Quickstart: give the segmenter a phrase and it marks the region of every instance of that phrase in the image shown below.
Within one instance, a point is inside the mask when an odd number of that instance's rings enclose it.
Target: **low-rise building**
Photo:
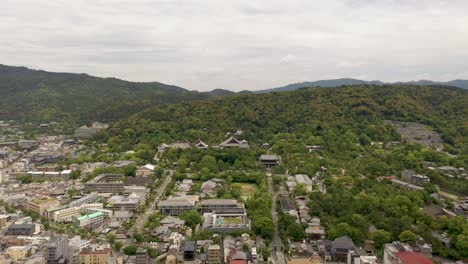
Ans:
[[[185,212],[196,209],[195,204],[193,201],[182,199],[169,199],[159,202],[159,207],[160,213],[164,215],[168,215],[177,216]]]
[[[91,228],[100,226],[103,224],[105,217],[104,213],[100,212],[97,212],[93,213],[77,217],[75,221],[75,225],[82,228]]]
[[[23,261],[31,254],[31,247],[29,246],[14,246],[7,248],[5,253],[10,257],[10,259],[16,262]]]
[[[260,164],[266,167],[271,167],[276,166],[280,164],[280,160],[279,156],[275,155],[266,155],[264,154],[260,156],[259,160]]]
[[[212,212],[225,212],[240,213],[244,212],[244,205],[240,203],[233,199],[208,199],[206,200],[202,200],[199,205],[200,210],[203,215],[203,213]]]
[[[386,264],[430,264],[434,263],[430,259],[432,252],[432,247],[420,239],[413,245],[402,243],[398,241],[392,242],[394,243],[385,244],[384,248],[384,252],[383,263]]]
[[[154,174],[155,166],[151,164],[146,164],[146,165],[139,167],[136,171],[136,176],[139,177],[148,177]]]
[[[6,233],[5,231],[5,235],[20,236],[32,236],[34,233],[36,228],[34,224],[13,224],[8,227]]]
[[[210,264],[221,264],[221,249],[219,245],[215,244],[208,246],[207,255],[207,263]]]
[[[121,174],[101,174],[85,184],[85,190],[93,192],[104,193],[120,193],[124,191],[124,182],[122,181],[123,175]]]
[[[114,195],[108,199],[106,207],[107,208],[113,211],[129,211],[134,213],[138,211],[139,209],[140,202],[138,199],[119,195]]]
[[[227,148],[234,148],[249,149],[250,147],[250,146],[246,140],[239,140],[231,136],[232,137],[230,137],[218,145],[220,149]]]
[[[203,213],[204,221],[202,228],[205,230],[213,232],[224,233],[235,232],[239,231],[243,232],[245,231],[249,231],[251,227],[250,221],[244,209],[244,213],[235,212],[237,213],[225,212],[218,212],[214,211],[210,213]]]
[[[39,198],[30,200],[26,203],[25,208],[34,212],[42,216],[45,216],[45,211],[49,208],[57,207],[60,206],[60,202],[58,200],[47,197],[43,198]]]
[[[86,195],[81,198],[78,199],[71,202],[70,202],[69,206],[71,207],[94,202],[98,197],[98,192],[93,192]]]
[[[112,250],[110,248],[98,247],[90,247],[83,249],[79,254],[79,264],[108,264],[110,259],[111,253]]]

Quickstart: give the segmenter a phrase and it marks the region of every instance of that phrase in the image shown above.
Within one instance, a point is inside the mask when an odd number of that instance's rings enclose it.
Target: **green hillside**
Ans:
[[[209,152],[224,163],[242,156],[247,164],[255,163],[259,154],[267,152],[262,143],[269,143],[272,152],[281,155],[283,162],[283,170],[289,169],[289,173],[305,173],[312,176],[321,166],[326,166],[331,173],[339,174],[344,171],[353,176],[365,175],[371,177],[387,175],[399,175],[403,169],[412,169],[432,176],[432,181],[444,189],[460,193],[468,194],[468,185],[464,179],[449,179],[441,174],[430,171],[423,167],[423,162],[432,162],[436,166],[450,165],[457,167],[468,167],[468,91],[456,88],[441,87],[393,86],[357,86],[337,88],[312,88],[289,92],[252,95],[240,95],[204,101],[172,105],[148,110],[116,123],[98,136],[98,142],[106,142],[108,147],[103,153],[97,152],[94,157],[100,159],[111,153],[118,153],[132,149],[137,151],[138,157],[150,162],[158,146],[162,143],[170,143],[184,140],[194,142],[200,138],[211,146],[216,145],[226,139],[226,132],[234,132],[239,128],[245,132],[238,138],[248,140],[251,146],[250,152],[238,153],[230,159],[228,153]],[[385,124],[384,120],[392,120],[418,122],[441,134],[444,141],[445,150],[458,156],[451,156],[418,144],[404,141],[394,127]],[[321,145],[320,157],[307,151],[306,145]],[[395,141],[400,141],[395,145],[389,144]]]
[[[388,86],[354,86],[339,88],[312,88],[289,92],[252,95],[240,95],[208,101],[171,105],[161,108],[150,109],[115,124],[108,132],[110,137],[128,147],[143,142],[154,146],[169,140],[186,140],[193,141],[200,138],[210,143],[218,143],[223,139],[226,132],[241,128],[250,140],[270,141],[276,133],[290,133],[301,139],[306,143],[309,137],[333,131],[339,133],[352,131],[358,135],[365,132],[373,141],[386,140],[389,136],[384,133],[372,134],[370,128],[388,130],[383,124],[383,120],[415,121],[425,124],[440,132],[448,145],[466,151],[468,118],[468,91],[455,88],[386,85]],[[343,135],[337,133],[337,138]]]
[[[84,74],[54,73],[29,69],[24,67],[15,67],[0,65],[0,119],[16,119],[41,122],[54,121],[64,121],[72,123],[88,123],[94,121],[111,121],[128,116],[149,107],[164,104],[209,98],[209,94],[189,91],[179,87],[155,82],[147,83],[141,83],[129,82],[113,78],[98,78]]]

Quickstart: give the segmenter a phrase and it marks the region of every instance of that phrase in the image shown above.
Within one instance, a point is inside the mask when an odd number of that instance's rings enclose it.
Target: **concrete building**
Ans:
[[[138,199],[127,197],[122,196],[118,195],[114,195],[108,199],[108,202],[106,206],[109,210],[116,211],[127,211],[134,212],[132,213],[138,212],[139,208],[140,202]]]
[[[34,224],[13,224],[8,227],[6,233],[5,231],[5,235],[20,236],[32,236],[34,233],[36,228]]]
[[[94,202],[98,197],[98,192],[93,192],[86,195],[79,199],[75,200],[71,202],[70,202],[69,206],[71,207],[76,206],[80,206],[80,205]]]
[[[68,239],[65,235],[61,237],[55,237],[51,238],[47,247],[47,264],[58,264],[67,263],[68,259],[69,250],[68,247]]]
[[[203,200],[199,203],[199,207],[202,214],[204,213],[211,212],[223,212],[242,213],[244,210],[244,205],[240,203],[233,199],[206,199],[208,200]]]
[[[203,213],[204,221],[202,229],[213,232],[218,233],[226,233],[239,231],[243,232],[245,231],[249,231],[251,227],[250,221],[247,216],[245,209],[243,213],[219,212],[214,211],[210,213]]]
[[[124,184],[122,180],[124,176],[121,174],[102,174],[97,176],[97,177],[86,183],[85,184],[85,190],[93,192],[104,193],[122,193],[124,190]]]
[[[215,244],[208,246],[207,255],[207,260],[208,264],[221,264],[221,249],[219,245]]]
[[[196,209],[195,208],[195,203],[189,200],[177,199],[169,199],[159,202],[159,207],[160,213],[164,215],[168,215],[177,216],[185,212]]]
[[[86,248],[82,250],[79,254],[79,264],[108,264],[111,253],[112,250],[110,248],[96,247],[95,248],[89,247],[91,248]]]
[[[195,259],[196,249],[196,245],[195,241],[191,241],[187,240],[183,242],[183,251],[184,261],[194,261]]]
[[[30,200],[26,203],[25,208],[34,212],[42,216],[45,216],[44,212],[45,214],[46,209],[60,206],[60,202],[55,199],[50,198],[46,197],[48,198],[42,198],[34,199]]]
[[[95,213],[84,215],[76,218],[75,222],[75,226],[76,225],[82,228],[90,228],[97,227],[103,224],[105,216],[104,213],[100,212],[95,212]]]

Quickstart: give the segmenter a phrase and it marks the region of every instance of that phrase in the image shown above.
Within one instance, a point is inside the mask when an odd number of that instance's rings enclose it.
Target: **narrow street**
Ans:
[[[271,261],[275,264],[282,264],[286,263],[284,253],[283,254],[284,245],[280,237],[278,228],[277,205],[277,192],[275,192],[271,173],[267,173],[267,178],[268,190],[271,195],[272,193],[272,204],[271,211],[272,219],[274,223],[275,227],[275,232],[272,240],[270,244],[270,257]]]
[[[169,169],[169,174],[165,176],[164,181],[161,186],[157,189],[153,202],[149,205],[147,209],[144,213],[140,214],[135,223],[132,229],[133,232],[141,232],[143,229],[145,223],[151,214],[153,214],[156,210],[156,206],[157,204],[160,200],[166,189],[168,184],[171,182],[174,171],[170,170]]]

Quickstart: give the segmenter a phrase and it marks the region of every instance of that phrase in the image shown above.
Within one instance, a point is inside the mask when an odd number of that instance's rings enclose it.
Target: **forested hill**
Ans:
[[[280,87],[255,91],[255,93],[279,92],[282,91],[291,91],[306,87],[338,87],[344,85],[366,85],[364,84],[373,85],[393,84],[402,85],[417,85],[421,86],[436,85],[450,86],[468,89],[468,80],[463,80],[459,79],[446,82],[441,82],[428,80],[424,80],[405,82],[386,83],[381,81],[368,81],[356,79],[348,78],[341,78],[339,79],[335,79],[323,80],[308,82],[295,83]]]
[[[383,120],[415,121],[425,124],[441,133],[449,148],[454,147],[466,154],[468,143],[468,91],[459,88],[388,85],[377,86],[360,85],[338,88],[310,88],[289,92],[231,96],[213,100],[172,105],[147,110],[117,123],[102,135],[102,140],[117,148],[130,149],[141,142],[154,148],[161,143],[169,143],[175,140],[187,140],[193,142],[199,138],[211,144],[217,144],[225,138],[225,133],[239,128],[245,131],[243,136],[253,143],[270,142],[278,133],[287,133],[306,144],[313,144],[314,137],[327,134],[327,137],[338,139],[344,137],[349,132],[358,137],[364,135],[374,141],[389,141],[393,136],[389,128],[383,124]]]
[[[209,98],[210,94],[189,91],[180,87],[168,85],[156,82],[144,83],[129,82],[113,78],[99,78],[84,74],[56,73],[34,70],[23,67],[15,67],[0,65],[0,119],[19,119],[42,122],[53,121],[61,121],[73,123],[80,123],[96,121],[111,121],[129,116],[146,108],[162,104],[188,101]]]

